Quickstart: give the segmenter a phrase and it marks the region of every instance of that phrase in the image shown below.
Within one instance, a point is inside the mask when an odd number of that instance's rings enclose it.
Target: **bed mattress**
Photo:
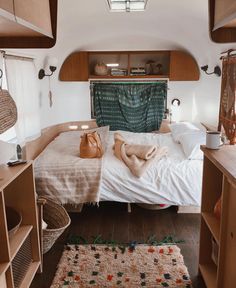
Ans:
[[[159,160],[154,160],[141,178],[135,177],[124,163],[114,156],[113,152],[114,138],[114,132],[109,131],[108,144],[104,156],[102,160],[101,179],[99,187],[99,197],[100,201],[112,201],[132,203],[163,204],[186,206],[200,206],[201,198],[202,168],[203,164],[203,160],[188,160],[184,154],[181,145],[173,141],[171,133],[160,134],[154,133],[138,133],[118,131],[128,143],[133,144],[168,146],[168,155]],[[43,183],[42,175],[50,175],[50,170],[46,173],[40,173],[40,166],[47,167],[52,167],[52,163],[47,163],[46,153],[52,153],[50,145],[54,147],[53,154],[55,154],[55,164],[52,169],[63,168],[63,160],[65,164],[65,173],[60,173],[60,177],[65,177],[67,182],[69,178],[72,183],[76,183],[76,176],[73,172],[73,166],[68,163],[78,163],[79,136],[74,137],[78,131],[65,132],[58,136],[38,157],[35,162],[36,189],[38,193],[37,183]],[[58,200],[64,204],[80,204],[78,203],[70,202],[73,193],[79,193],[79,191],[69,191],[65,190],[62,197],[60,197],[62,191],[58,192]],[[53,179],[52,183],[43,188],[46,194],[50,196],[50,191],[53,191],[53,196],[57,195],[57,187],[58,183],[57,179]],[[62,148],[60,145],[60,138],[65,139],[66,132],[70,137],[68,143],[68,155],[61,155]],[[65,189],[68,188],[64,185]]]
[[[203,160],[188,160],[184,154],[181,145],[173,141],[171,133],[160,134],[152,133],[136,133],[119,131],[122,135],[129,143],[138,144],[144,144],[164,146],[168,146],[168,156],[153,162],[144,175],[140,178],[135,177],[130,171],[127,166],[113,155],[114,132],[109,132],[109,141],[107,150],[105,154],[102,172],[102,179],[100,187],[100,201],[113,201],[133,203],[162,204],[166,204],[184,206],[200,206],[201,202],[201,191]]]

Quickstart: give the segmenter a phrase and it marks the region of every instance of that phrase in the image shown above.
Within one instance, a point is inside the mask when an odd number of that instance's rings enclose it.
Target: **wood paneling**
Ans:
[[[171,51],[170,62],[170,81],[194,81],[199,80],[200,75],[199,72],[199,68],[194,58],[190,55],[182,51]]]
[[[236,5],[236,1],[234,0],[215,0],[215,5],[214,24],[214,28],[216,29],[222,27],[226,27],[224,26],[231,27],[229,26],[235,27]]]
[[[0,10],[3,10],[8,12],[12,14],[14,14],[14,11],[13,0],[0,0]]]
[[[232,28],[233,27],[225,27],[219,28],[213,31],[215,23],[215,0],[208,0],[209,2],[209,33],[212,41],[216,42],[217,43],[225,43],[236,42],[236,27]]]
[[[74,52],[66,58],[60,70],[59,76],[59,80],[64,81],[88,81],[89,76],[88,67],[88,52]]]
[[[49,0],[39,0],[41,1],[33,0],[23,0],[25,1],[19,0],[14,0],[15,2],[15,14],[16,16],[18,21],[21,20],[28,21],[26,22],[30,23],[41,30],[47,35],[52,37],[51,18],[50,11],[50,7]]]
[[[45,37],[44,33],[46,25],[48,27],[48,20],[44,20],[47,18],[43,13],[43,18],[40,13],[37,14],[38,18],[36,22],[35,12],[36,8],[36,3],[40,5],[40,12],[43,6],[45,10],[45,3],[41,5],[41,1],[31,1],[27,0],[27,4],[29,2],[33,4],[34,17],[28,12],[30,11],[29,6],[23,5],[22,11],[20,7],[20,12],[21,17],[25,17],[25,19],[18,17],[20,24],[11,24],[9,27],[9,19],[4,18],[0,19],[0,48],[50,48],[54,46],[56,42],[57,30],[57,8],[58,0],[49,0],[50,8],[51,23],[52,37],[49,37],[50,31]],[[18,8],[22,5],[22,1],[18,0]],[[31,22],[27,22],[26,19],[34,21],[33,22],[33,26],[29,24]],[[40,23],[41,26],[37,28],[36,23]],[[4,32],[1,36],[1,29]],[[46,24],[42,24],[43,20]],[[27,15],[23,16],[25,12]]]

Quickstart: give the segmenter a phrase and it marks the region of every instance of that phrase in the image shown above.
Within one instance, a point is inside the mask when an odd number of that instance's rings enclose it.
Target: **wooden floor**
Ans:
[[[161,240],[166,236],[171,235],[186,242],[177,245],[181,248],[184,259],[192,280],[194,288],[205,288],[201,277],[197,277],[198,271],[198,258],[199,240],[200,214],[177,214],[173,206],[165,210],[153,211],[144,209],[133,204],[131,213],[127,213],[127,205],[119,203],[108,203],[101,203],[99,208],[91,206],[85,207],[81,213],[71,213],[72,224],[59,239],[51,250],[44,255],[44,274],[37,274],[30,288],[49,288],[54,276],[57,264],[61,256],[62,251],[68,235],[73,234],[79,235],[87,239],[91,239],[91,237],[101,234],[104,239],[113,239],[118,242],[123,243],[127,243],[131,241],[144,242],[152,235],[156,235],[157,239]]]

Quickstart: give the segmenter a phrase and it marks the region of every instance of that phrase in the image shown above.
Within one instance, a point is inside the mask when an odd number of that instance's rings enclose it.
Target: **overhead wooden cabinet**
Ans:
[[[170,54],[170,76],[169,74],[170,81],[195,81],[199,80],[199,69],[195,59],[190,55],[184,52],[180,51],[171,51]]]
[[[88,69],[88,52],[75,52],[68,56],[64,62],[60,70],[59,77],[60,81],[88,81],[89,76]]]
[[[236,251],[236,223],[235,219],[236,215],[236,147],[232,145],[226,145],[217,150],[210,150],[203,146],[202,149],[204,153],[203,183],[202,188],[202,202],[200,242],[199,268],[207,288],[224,288],[235,287],[236,279],[235,267]],[[214,213],[214,207],[220,197],[222,202],[220,219],[218,219]]]
[[[0,48],[49,48],[55,45],[56,39],[57,13],[57,0],[23,0],[25,1],[17,0],[0,0]]]
[[[221,43],[236,42],[236,1],[234,0],[209,0],[209,27],[211,38],[214,42]]]
[[[81,51],[75,52],[68,56],[61,67],[59,75],[59,80],[64,81],[87,81],[90,79],[110,79],[143,78],[168,78],[172,81],[194,81],[199,80],[200,73],[199,72],[199,68],[194,58],[184,51],[168,51],[163,50],[159,51]],[[103,63],[108,66],[107,72],[106,70],[104,74],[99,75],[96,71],[96,65],[99,63]]]

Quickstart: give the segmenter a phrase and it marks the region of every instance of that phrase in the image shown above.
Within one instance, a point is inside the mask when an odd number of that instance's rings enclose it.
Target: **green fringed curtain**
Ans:
[[[158,130],[164,116],[167,91],[167,83],[163,81],[162,82],[140,83],[139,82],[133,83],[128,82],[110,83],[93,83],[93,99],[94,109],[98,126],[109,125],[111,130],[122,130],[136,132],[150,132],[154,130]]]

